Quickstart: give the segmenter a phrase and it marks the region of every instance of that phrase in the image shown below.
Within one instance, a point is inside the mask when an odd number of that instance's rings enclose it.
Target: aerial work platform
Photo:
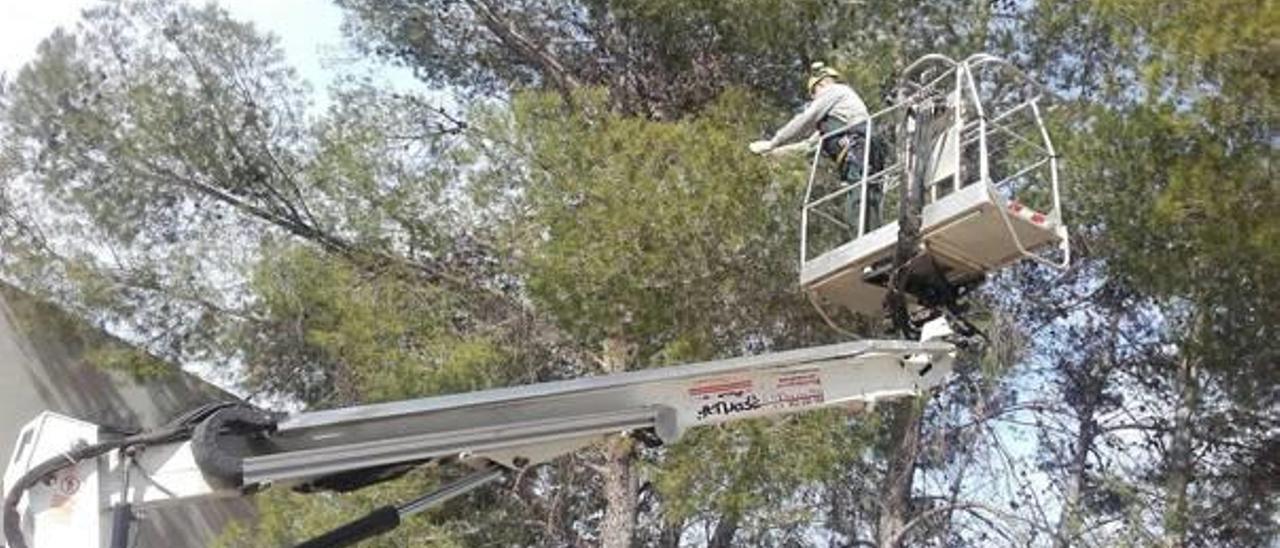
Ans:
[[[938,54],[921,58],[904,72],[902,101],[833,134],[847,131],[864,132],[862,143],[883,142],[891,152],[881,166],[872,165],[869,146],[851,152],[863,155],[861,180],[852,184],[833,181],[815,153],[802,213],[801,264],[800,283],[819,305],[835,305],[857,314],[876,315],[881,311],[900,231],[897,220],[900,186],[910,180],[922,186],[919,249],[955,287],[978,282],[986,275],[1027,258],[1060,270],[1069,266],[1070,248],[1061,208],[1057,158],[1038,105],[1043,95],[1040,87],[1007,62],[989,55],[975,55],[959,63]],[[867,198],[878,190],[886,197],[881,205]],[[872,227],[872,220],[882,217],[889,221]],[[906,146],[909,132],[915,146]]]
[[[1026,252],[1065,242],[1065,226],[1051,216],[992,194],[990,184],[974,184],[924,207],[922,221],[924,245],[937,262],[944,267],[949,281],[958,285],[1023,259]],[[878,280],[876,267],[891,260],[897,240],[897,223],[893,221],[804,263],[801,270],[801,284],[830,302],[856,313],[878,314],[887,289]]]
[[[93,424],[46,412],[25,427],[4,474],[5,537],[11,548],[78,546],[127,548],[133,512],[212,498],[244,496],[270,486],[290,486],[303,493],[329,490],[348,491],[390,479],[419,466],[436,466],[471,472],[463,478],[404,504],[386,507],[300,546],[345,546],[394,528],[403,518],[503,478],[609,438],[632,435],[651,443],[673,443],[692,428],[834,407],[860,411],[882,402],[928,394],[942,385],[950,374],[956,351],[943,328],[919,341],[869,340],[576,379],[280,416],[234,402],[199,408],[158,429],[122,437]]]

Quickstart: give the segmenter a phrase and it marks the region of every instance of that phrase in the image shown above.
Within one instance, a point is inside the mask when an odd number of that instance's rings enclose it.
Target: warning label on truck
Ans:
[[[746,414],[764,415],[789,409],[808,407],[824,402],[824,394],[820,375],[817,370],[803,370],[783,373],[719,378],[698,382],[688,390],[688,396],[694,401],[697,421],[711,421],[721,418]]]

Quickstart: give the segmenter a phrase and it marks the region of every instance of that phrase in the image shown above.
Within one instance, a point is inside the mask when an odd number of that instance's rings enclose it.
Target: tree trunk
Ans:
[[[583,85],[572,72],[565,67],[563,63],[550,52],[517,30],[509,19],[500,15],[488,1],[470,0],[469,4],[484,26],[498,38],[506,48],[532,66],[538,68],[543,76],[550,80],[567,100],[571,99],[573,92]]]
[[[1073,382],[1081,393],[1077,404],[1073,405],[1078,424],[1068,471],[1067,487],[1055,534],[1054,548],[1068,548],[1073,545],[1081,529],[1080,504],[1087,486],[1087,468],[1089,456],[1099,432],[1098,424],[1095,416],[1108,375],[1114,363],[1115,350],[1113,344],[1103,360],[1089,360],[1092,364],[1081,371],[1078,379],[1068,374],[1068,382]],[[1118,331],[1117,322],[1112,320],[1110,332]]]
[[[664,523],[658,541],[658,548],[679,548],[681,539],[684,529],[684,523],[682,521],[673,523]]]
[[[1080,503],[1085,489],[1087,460],[1097,432],[1097,426],[1093,416],[1092,405],[1080,410],[1081,414],[1069,469],[1070,474],[1057,528],[1054,548],[1069,548],[1078,534],[1081,526],[1079,513]]]
[[[606,507],[601,529],[601,545],[605,548],[629,548],[633,542],[636,524],[639,484],[633,470],[634,442],[630,437],[616,436],[606,441],[603,448],[604,460],[602,469],[603,481],[603,491]],[[612,337],[605,340],[599,362],[606,374],[625,371],[635,347],[620,338]]]
[[[1190,516],[1188,498],[1188,489],[1194,474],[1192,438],[1192,417],[1197,404],[1198,389],[1195,376],[1194,364],[1190,358],[1183,357],[1178,365],[1177,378],[1180,400],[1175,414],[1170,447],[1166,457],[1168,474],[1166,493],[1165,528],[1165,545],[1171,548],[1184,548],[1187,544],[1187,533]]]
[[[829,497],[829,503],[828,512],[830,517],[827,526],[835,533],[846,539],[857,539],[860,533],[858,525],[859,511],[857,502],[862,493],[855,483],[858,479],[856,472],[844,471],[838,479],[828,482],[825,489]]]
[[[632,469],[634,443],[630,438],[618,436],[610,439],[604,448],[605,460],[603,474],[603,489],[606,506],[604,518],[601,527],[601,544],[603,548],[630,548],[634,537],[637,509],[637,499],[638,483]]]
[[[717,524],[712,536],[708,543],[708,548],[730,548],[734,546],[734,537],[739,527],[740,517],[736,514],[724,514]]]
[[[906,537],[901,533],[912,516],[911,499],[916,462],[920,447],[920,432],[923,409],[922,402],[917,399],[912,399],[899,404],[893,418],[891,454],[884,492],[884,502],[879,521],[878,545],[882,548],[897,548]]]

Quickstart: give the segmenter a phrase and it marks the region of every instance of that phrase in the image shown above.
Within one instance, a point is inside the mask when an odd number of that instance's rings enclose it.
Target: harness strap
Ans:
[[[835,161],[838,166],[843,167],[853,143],[853,137],[851,129],[828,136],[820,145],[823,153]],[[818,130],[823,134],[834,132],[848,125],[847,121],[835,115],[828,115],[818,122]]]

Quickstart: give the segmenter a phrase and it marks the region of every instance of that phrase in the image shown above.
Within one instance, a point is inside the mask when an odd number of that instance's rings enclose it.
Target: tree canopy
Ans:
[[[257,402],[315,409],[629,370],[838,341],[796,287],[799,213],[807,165],[761,160],[745,148],[802,104],[804,68],[817,59],[839,67],[871,106],[887,104],[898,72],[920,54],[988,51],[1011,59],[1052,91],[1049,123],[1062,157],[1067,216],[1080,257],[1065,274],[1026,264],[994,277],[979,295],[994,340],[985,352],[963,355],[952,382],[934,397],[862,413],[840,411],[697,430],[676,445],[652,448],[623,437],[550,463],[414,521],[370,546],[440,545],[775,546],[1258,546],[1277,542],[1280,499],[1280,301],[1280,190],[1274,176],[1279,12],[1270,0],[930,2],[336,0],[358,54],[412,68],[422,88],[393,93],[359,77],[341,80],[326,111],[308,113],[314,93],[286,61],[276,38],[210,4],[199,8],[177,0],[129,0],[87,9],[79,26],[51,33],[28,66],[0,82],[0,277],[166,360],[211,363]],[[224,532],[224,546],[290,545],[374,506],[405,499],[447,479],[451,471],[429,469],[350,495],[267,493],[257,498],[261,518]]]

